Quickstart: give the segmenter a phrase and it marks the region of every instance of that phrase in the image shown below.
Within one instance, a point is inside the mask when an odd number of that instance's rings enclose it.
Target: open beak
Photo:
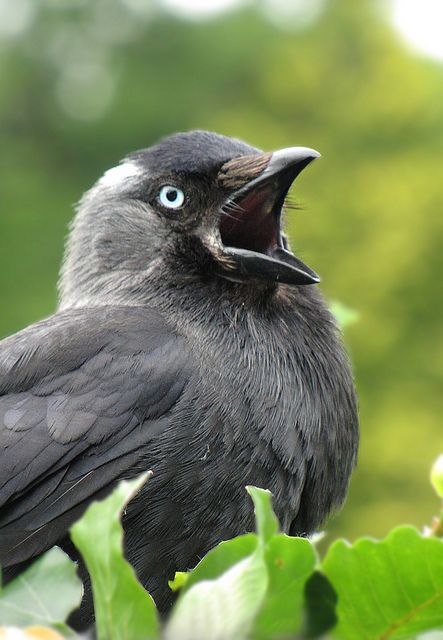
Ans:
[[[292,253],[288,250],[287,243],[281,228],[281,214],[286,196],[294,180],[302,170],[321,154],[312,149],[301,147],[292,147],[269,154],[258,154],[234,159],[223,165],[219,173],[218,179],[221,186],[228,189],[229,195],[222,208],[219,228],[222,246],[215,256],[219,266],[219,275],[235,281],[245,281],[253,279],[297,285],[317,284],[320,280],[319,276]]]

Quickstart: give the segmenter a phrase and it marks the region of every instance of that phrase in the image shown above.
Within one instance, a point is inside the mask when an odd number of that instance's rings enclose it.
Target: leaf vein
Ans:
[[[44,603],[40,598],[37,593],[32,586],[26,579],[24,576],[19,576],[19,581],[21,581],[30,594],[31,596],[43,612],[47,619],[50,619],[51,617],[50,613]]]
[[[416,607],[405,615],[404,617],[394,622],[388,627],[386,631],[379,636],[378,640],[385,640],[390,637],[391,637],[393,633],[406,624],[411,621],[422,611],[436,602],[443,597],[443,591],[442,589],[430,598]]]

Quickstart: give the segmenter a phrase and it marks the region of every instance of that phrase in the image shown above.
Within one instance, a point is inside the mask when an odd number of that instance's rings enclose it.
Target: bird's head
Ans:
[[[319,282],[317,274],[291,252],[282,229],[282,211],[288,191],[297,175],[320,154],[306,147],[292,147],[273,152],[264,153],[240,141],[209,132],[193,131],[169,136],[153,147],[132,153],[120,165],[109,170],[83,198],[72,226],[60,283],[62,307],[89,304],[98,300],[110,302],[121,289],[134,292],[150,280],[164,276],[181,279],[225,279],[257,286],[285,283],[291,285],[309,285]]]

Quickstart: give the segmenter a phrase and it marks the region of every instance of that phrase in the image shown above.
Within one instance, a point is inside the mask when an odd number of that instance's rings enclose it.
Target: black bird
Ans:
[[[319,277],[291,252],[281,227],[286,195],[295,178],[319,153],[300,146],[266,154],[242,142],[209,132],[197,131],[172,135],[153,147],[129,155],[120,165],[108,171],[82,199],[71,229],[60,282],[60,308],[54,315],[0,342],[0,562],[8,579],[55,543],[77,558],[66,531],[92,500],[108,494],[119,480],[152,468],[154,477],[130,504],[124,517],[126,555],[163,612],[173,600],[166,581],[178,570],[191,569],[206,552],[220,541],[253,529],[253,513],[244,489],[248,483],[270,489],[283,531],[293,534],[310,534],[343,501],[356,456],[358,433],[355,393],[349,366],[333,319],[315,285]],[[84,603],[72,622],[80,629],[92,621],[91,593],[87,583]]]

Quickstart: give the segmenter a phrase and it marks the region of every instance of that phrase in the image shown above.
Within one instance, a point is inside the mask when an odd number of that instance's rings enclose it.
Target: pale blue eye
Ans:
[[[170,185],[166,185],[161,188],[159,195],[159,200],[162,206],[172,209],[178,209],[183,205],[185,198],[183,191],[176,187]]]

